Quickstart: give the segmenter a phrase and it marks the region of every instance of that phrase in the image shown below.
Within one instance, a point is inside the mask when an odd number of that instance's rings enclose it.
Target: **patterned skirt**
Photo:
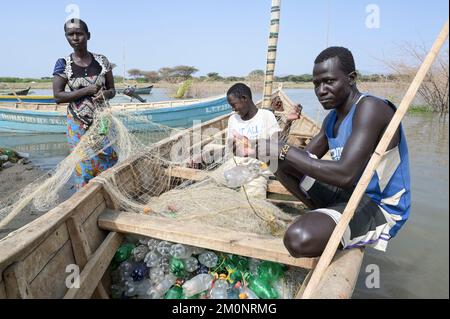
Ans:
[[[118,162],[118,158],[116,153],[111,146],[102,151],[102,153],[95,156],[78,164],[75,169],[75,187],[79,190],[84,186],[92,179],[113,166]],[[74,118],[69,111],[67,118],[67,137],[71,150],[75,149],[81,138],[86,132],[86,130],[81,122]]]

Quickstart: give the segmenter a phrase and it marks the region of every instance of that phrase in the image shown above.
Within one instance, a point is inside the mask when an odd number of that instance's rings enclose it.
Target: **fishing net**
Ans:
[[[119,161],[115,166],[95,179],[96,182],[101,183],[119,209],[142,214],[195,221],[224,228],[262,234],[282,235],[293,217],[266,200],[249,196],[245,186],[237,189],[227,187],[224,177],[224,169],[238,163],[232,152],[227,150],[226,132],[226,118],[203,130],[200,124],[183,131],[154,123],[148,116],[141,116],[139,112],[115,110],[109,107],[103,107],[96,115],[92,125],[75,148],[54,170],[40,178],[20,192],[13,195],[0,204],[0,228],[2,228],[22,211],[46,211],[56,206],[60,201],[59,192],[68,181],[79,163],[101,153],[111,145],[118,155]],[[292,109],[286,106],[283,110],[276,112],[282,126],[285,126],[285,114]]]

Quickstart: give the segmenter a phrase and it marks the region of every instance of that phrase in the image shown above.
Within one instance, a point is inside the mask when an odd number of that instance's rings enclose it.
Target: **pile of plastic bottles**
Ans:
[[[139,239],[137,243],[126,242],[117,251],[111,264],[113,284],[112,289],[112,298],[173,299],[275,299],[284,298],[282,286],[284,274],[288,267],[281,264],[233,255],[220,253],[190,246],[151,239]]]

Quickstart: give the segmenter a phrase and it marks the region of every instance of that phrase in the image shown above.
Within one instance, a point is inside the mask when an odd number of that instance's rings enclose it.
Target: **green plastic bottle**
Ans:
[[[185,277],[187,272],[186,271],[184,263],[182,260],[172,257],[170,260],[169,267],[170,265],[170,272],[179,278],[183,278]]]
[[[103,136],[107,135],[107,134],[109,130],[109,121],[106,117],[102,117],[100,120],[99,129],[99,135]]]
[[[281,278],[284,274],[284,266],[278,263],[267,261],[263,261],[258,267],[258,276],[265,281],[269,282],[270,283],[274,282]]]
[[[178,285],[176,285],[174,286],[168,290],[168,291],[165,295],[164,299],[185,299],[185,296],[184,296],[182,287]]]
[[[277,291],[270,284],[270,283],[263,279],[255,276],[253,276],[248,273],[247,272],[244,276],[244,277],[248,283],[248,288],[256,294],[259,298],[264,299],[278,299],[279,295]]]
[[[248,258],[236,255],[232,255],[229,259],[230,263],[237,269],[244,272],[248,270],[249,265],[249,261]]]
[[[135,248],[135,245],[130,243],[126,243],[122,245],[121,245],[115,254],[114,258],[114,262],[119,263],[126,261],[131,255],[132,250]]]

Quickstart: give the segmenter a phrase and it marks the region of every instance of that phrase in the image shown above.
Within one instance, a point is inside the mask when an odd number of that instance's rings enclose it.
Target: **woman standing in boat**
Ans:
[[[70,147],[74,149],[93,122],[95,110],[106,99],[112,99],[115,95],[114,79],[111,65],[106,57],[102,55],[90,53],[87,48],[87,43],[90,38],[90,33],[87,25],[83,20],[73,19],[65,22],[64,29],[66,38],[74,52],[66,57],[59,59],[56,63],[54,71],[53,88],[54,97],[57,103],[69,103],[67,110],[67,136]],[[110,146],[100,154],[78,164],[76,168],[76,187],[79,189],[85,185],[93,178],[114,165],[117,161],[117,155]],[[66,85],[70,87],[70,92],[65,92]]]

